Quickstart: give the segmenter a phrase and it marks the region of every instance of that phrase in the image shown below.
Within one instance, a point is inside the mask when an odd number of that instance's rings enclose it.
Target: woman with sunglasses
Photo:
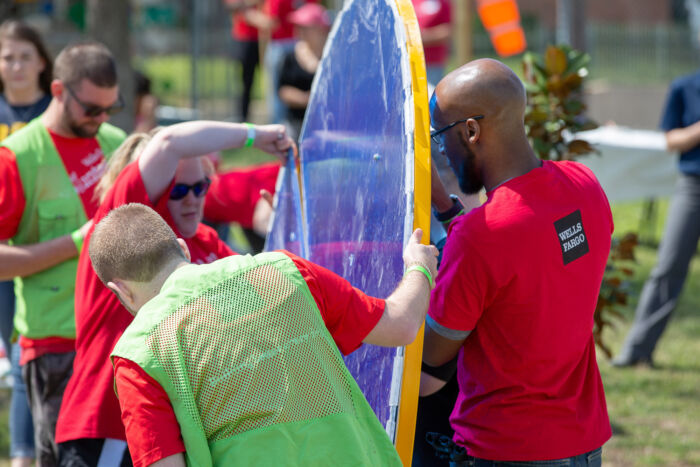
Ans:
[[[234,253],[218,237],[215,231],[201,223],[205,196],[209,187],[212,167],[208,157],[199,155],[230,148],[252,146],[283,159],[292,143],[282,125],[257,126],[246,124],[200,121],[193,121],[170,126],[148,134],[132,135],[118,149],[102,181],[96,190],[103,198],[94,220],[95,224],[114,208],[129,203],[141,203],[153,208],[187,244],[194,263],[208,263]],[[125,428],[120,421],[120,409],[113,387],[113,371],[109,355],[120,336],[132,320],[132,316],[120,303],[116,296],[97,277],[90,262],[88,248],[84,248],[80,256],[76,282],[75,311],[77,334],[74,373],[65,391],[56,430],[58,439],[71,439],[59,444],[59,459],[80,457],[87,465],[97,464],[90,456],[92,452],[100,452],[107,442],[118,447],[119,459],[127,456]],[[157,434],[141,433],[140,439],[157,447]],[[141,459],[133,459],[134,463],[148,463]],[[85,237],[87,246],[92,232]],[[158,446],[166,451],[169,446]],[[122,171],[118,170],[132,160]],[[137,431],[139,427],[126,427]],[[64,434],[73,433],[69,438]]]
[[[0,24],[0,107],[8,111],[0,115],[0,140],[22,127],[28,122],[43,113],[51,100],[50,85],[52,77],[52,60],[38,32],[20,21],[10,20]],[[12,363],[13,387],[10,409],[10,454],[13,467],[30,466],[34,457],[34,437],[31,415],[27,401],[26,388],[22,379],[19,363],[19,344],[10,345],[10,337],[13,331],[13,322],[15,305],[13,280],[0,283],[0,334],[3,344]]]

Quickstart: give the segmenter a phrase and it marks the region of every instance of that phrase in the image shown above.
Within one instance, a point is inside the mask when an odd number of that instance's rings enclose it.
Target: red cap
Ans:
[[[313,3],[308,3],[289,14],[287,18],[290,23],[300,26],[315,26],[330,27],[330,20],[326,9],[321,5]]]

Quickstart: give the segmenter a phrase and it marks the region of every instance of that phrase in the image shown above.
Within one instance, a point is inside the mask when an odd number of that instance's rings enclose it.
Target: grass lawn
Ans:
[[[608,407],[614,433],[612,440],[604,447],[604,466],[700,466],[700,261],[696,258],[676,313],[658,347],[654,358],[659,368],[613,369],[599,351],[599,362],[607,397]],[[631,301],[622,311],[626,319],[613,330],[608,330],[605,338],[615,352],[619,348],[631,323],[638,295],[649,272],[655,263],[656,248],[641,245],[637,250],[637,263],[636,272],[629,285],[633,292]],[[625,203],[613,206],[617,236],[638,229],[642,203]],[[8,448],[7,419],[9,396],[8,390],[0,390],[0,456],[7,456]],[[233,166],[268,160],[266,156],[254,150],[225,152],[223,165]],[[661,201],[656,229],[659,239],[668,202]],[[0,457],[0,467],[10,464],[5,457]]]
[[[691,271],[674,316],[655,352],[656,368],[615,369],[599,354],[599,363],[606,392],[609,412],[614,433],[612,440],[604,447],[604,461],[607,466],[683,466],[700,465],[700,261],[696,258],[691,264]],[[637,249],[637,272],[630,282],[633,300],[622,310],[626,318],[615,331],[609,330],[605,337],[615,351],[619,349],[632,321],[639,292],[656,259],[656,249],[640,245]],[[613,207],[617,235],[636,229],[639,223],[640,203],[625,203]],[[659,239],[667,207],[666,201],[660,203],[660,212],[657,230]]]

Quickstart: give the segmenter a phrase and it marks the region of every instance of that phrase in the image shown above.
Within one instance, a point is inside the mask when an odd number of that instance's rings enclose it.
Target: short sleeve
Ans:
[[[124,168],[115,181],[113,186],[108,190],[103,201],[100,206],[94,219],[95,223],[99,222],[110,210],[129,203],[137,203],[144,204],[150,207],[154,207],[149,198],[137,163],[133,162]]]
[[[284,251],[293,261],[307,284],[314,299],[320,311],[325,324],[341,352],[346,355],[359,348],[365,338],[376,325],[384,312],[385,304],[384,300],[369,296],[358,289],[351,286],[349,282],[331,271],[301,258],[291,253]]]
[[[664,131],[669,131],[674,129],[683,127],[683,114],[685,110],[685,106],[683,96],[681,82],[675,81],[670,87],[660,124],[660,128]]]
[[[6,240],[12,238],[16,233],[23,214],[26,202],[21,179],[14,153],[9,149],[5,147],[0,147],[0,240]]]
[[[115,371],[115,382],[129,449],[134,467],[150,465],[166,457],[185,451],[184,443],[174,411],[167,394],[157,382],[135,363],[130,360],[114,357]]]
[[[431,294],[429,313],[430,318],[441,327],[456,331],[469,331],[473,330],[485,307],[487,301],[489,273],[485,261],[475,243],[466,234],[470,230],[463,216],[453,222],[444,248],[442,261],[436,280],[436,285]]]

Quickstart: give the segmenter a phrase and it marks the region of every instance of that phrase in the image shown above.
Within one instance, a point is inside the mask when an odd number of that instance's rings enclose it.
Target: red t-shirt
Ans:
[[[88,248],[84,248],[79,259],[75,296],[76,322],[76,355],[74,363],[74,372],[65,390],[56,430],[56,442],[62,442],[86,438],[111,438],[125,440],[124,428],[120,420],[120,410],[113,386],[113,371],[109,356],[118,339],[133,319],[132,315],[121,305],[116,295],[104,286],[95,273],[89,259]],[[177,233],[167,207],[168,195],[163,195],[155,205],[149,199],[137,163],[132,163],[123,170],[100,206],[93,220],[97,224],[112,209],[131,202],[143,203],[155,209]],[[192,256],[192,262],[207,263],[234,253],[218,238],[213,229],[200,224],[195,236],[185,240]],[[89,244],[92,229],[85,238],[85,245]]]
[[[105,160],[96,138],[67,138],[48,131],[67,173],[82,203],[87,218],[91,218],[97,210],[97,203],[93,198],[95,186],[105,169]],[[26,204],[22,182],[14,153],[3,146],[0,150],[0,239],[9,239],[15,235],[19,226]],[[75,340],[58,337],[50,337],[42,339],[29,339],[21,336],[20,345],[22,349],[20,363],[22,365],[47,353],[61,353],[71,351],[75,344]]]
[[[256,28],[245,21],[243,13],[235,13],[231,15],[232,25],[231,33],[233,38],[240,41],[258,41],[258,32]],[[229,5],[235,5],[241,2],[243,0],[224,0],[224,4]]]
[[[420,28],[423,29],[434,27],[451,22],[451,6],[449,0],[412,0]],[[423,46],[426,64],[431,65],[444,65],[448,59],[449,51],[448,41],[443,44],[427,46]]]
[[[610,248],[613,223],[607,198],[591,171],[578,162],[544,162],[542,167],[507,182],[490,192],[484,205],[453,221],[444,251],[443,261],[431,299],[428,323],[435,331],[447,337],[450,331],[472,331],[465,341],[459,356],[458,377],[460,392],[450,420],[455,432],[454,440],[474,456],[491,460],[533,461],[563,458],[581,454],[600,447],[611,435],[603,387],[597,365],[592,331],[595,306]]]
[[[246,228],[252,228],[255,207],[260,198],[259,190],[264,189],[274,194],[276,182],[280,167],[279,163],[269,163],[243,169],[239,169],[217,174],[213,179],[205,200],[204,213],[204,218],[210,221],[219,222],[236,222]]]
[[[115,379],[130,451],[135,467],[149,465],[165,457],[185,451],[179,427],[168,397],[160,385],[137,365],[129,360],[115,357]],[[305,280],[320,311],[325,324],[339,348],[346,355],[361,346],[362,341],[376,325],[384,311],[384,300],[368,296],[352,286],[344,279],[322,267],[284,251],[293,261]]]
[[[294,25],[288,19],[289,14],[302,6],[306,3],[318,3],[318,0],[265,0],[264,9],[269,16],[278,20],[280,25],[272,31],[271,36],[272,40],[284,40],[294,38]]]

